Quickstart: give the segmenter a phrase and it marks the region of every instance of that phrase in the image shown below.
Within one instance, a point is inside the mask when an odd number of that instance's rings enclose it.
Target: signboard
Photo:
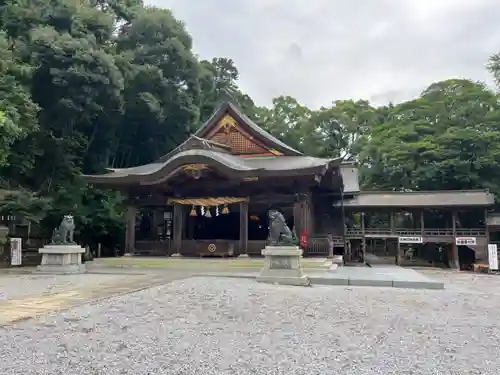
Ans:
[[[463,246],[474,246],[477,244],[476,239],[476,237],[456,237],[456,245]]]
[[[498,257],[497,244],[489,244],[488,247],[489,270],[498,270],[499,266],[498,261]]]
[[[405,236],[403,237],[399,237],[398,239],[399,243],[408,244],[422,244],[423,242],[423,238],[418,236]]]
[[[10,240],[11,252],[11,265],[14,266],[20,266],[22,263],[22,242],[21,238],[11,238]]]

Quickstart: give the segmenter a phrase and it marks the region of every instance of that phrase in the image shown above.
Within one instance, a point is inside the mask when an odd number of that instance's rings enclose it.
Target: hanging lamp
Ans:
[[[193,204],[190,214],[190,216],[194,217],[197,216],[197,212],[195,207]]]
[[[229,214],[229,209],[227,205],[228,204],[225,204],[223,210],[222,209],[222,214]]]
[[[210,211],[210,207],[207,207],[205,215],[206,218],[211,218],[212,216]]]

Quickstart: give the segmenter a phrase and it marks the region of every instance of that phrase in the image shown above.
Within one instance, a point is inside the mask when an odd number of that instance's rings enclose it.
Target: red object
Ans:
[[[306,248],[308,245],[308,235],[307,230],[304,230],[300,237],[300,245],[302,248]]]

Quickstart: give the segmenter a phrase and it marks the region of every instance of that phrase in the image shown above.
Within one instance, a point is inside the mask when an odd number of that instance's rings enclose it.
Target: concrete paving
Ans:
[[[444,289],[444,282],[431,279],[414,270],[395,266],[374,266],[372,267],[340,267],[336,271],[310,272],[306,272],[313,285],[361,286],[382,287],[409,288],[412,289]],[[251,278],[256,278],[258,272],[207,272],[202,274],[208,276],[232,277]]]

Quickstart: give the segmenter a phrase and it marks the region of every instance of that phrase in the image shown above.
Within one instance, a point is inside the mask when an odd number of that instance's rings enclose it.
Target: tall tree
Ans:
[[[143,9],[131,23],[122,28],[117,41],[117,51],[120,55],[120,65],[125,73],[126,83],[124,94],[126,103],[124,116],[117,137],[111,164],[116,167],[124,167],[151,162],[173,148],[187,137],[199,121],[200,83],[201,69],[197,60],[192,51],[192,41],[183,24],[174,18],[169,10],[151,7]]]
[[[310,120],[313,113],[310,109],[300,103],[295,99],[289,96],[281,96],[273,99],[273,106],[270,108],[261,107],[255,109],[254,117],[257,123],[272,134],[287,144],[299,150],[303,151],[306,143],[306,138],[311,134],[306,134],[304,130]]]
[[[365,183],[369,187],[424,190],[489,188],[498,194],[500,170],[500,105],[496,94],[490,91],[482,84],[466,80],[449,80],[433,84],[425,90],[420,98],[394,106],[386,121],[372,128],[370,136],[365,143],[360,156],[366,167],[364,171]]]
[[[202,71],[201,76],[201,118],[202,122],[207,120],[220,103],[225,100],[229,100],[237,104],[248,116],[253,116],[255,105],[251,98],[239,90],[237,83],[239,77],[239,73],[232,59],[224,58],[213,58],[212,61],[201,61],[201,67]]]
[[[367,135],[372,126],[376,124],[378,118],[376,110],[366,101],[339,100],[334,102],[331,107],[323,107],[316,111],[314,111],[302,131],[306,136],[304,138],[304,150],[309,153],[322,157],[340,157],[345,160],[356,160],[359,149],[359,143],[362,137]]]
[[[0,61],[0,167],[5,167],[11,162],[10,158],[18,156],[11,152],[14,143],[23,139],[38,128],[37,114],[38,108],[36,104],[31,100],[29,89],[24,82],[25,82],[26,75],[30,75],[30,67],[25,65],[18,59],[10,48],[5,33],[0,32],[0,48],[3,52]]]

